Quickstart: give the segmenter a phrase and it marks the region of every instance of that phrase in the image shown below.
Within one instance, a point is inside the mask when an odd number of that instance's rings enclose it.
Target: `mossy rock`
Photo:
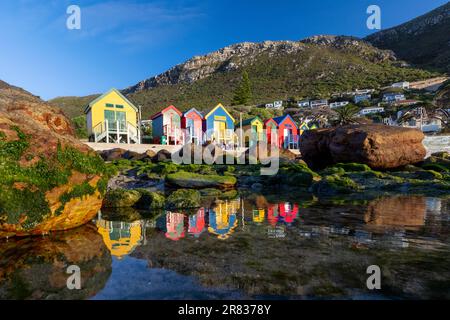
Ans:
[[[140,199],[136,202],[134,206],[141,209],[160,209],[165,207],[165,197],[162,193],[158,192],[153,192],[143,189],[137,189],[141,196]]]
[[[443,175],[440,173],[433,170],[423,170],[415,173],[414,175],[416,179],[425,180],[441,180],[443,179]]]
[[[200,200],[201,196],[199,190],[187,189],[179,189],[170,194],[166,202],[166,207],[169,209],[177,209],[192,208],[196,208],[200,206]]]
[[[209,175],[205,175],[182,171],[180,171],[175,173],[167,175],[165,180],[170,184],[178,187],[185,188],[220,188],[220,189],[232,187],[236,185],[237,181],[236,177],[230,176]]]
[[[368,166],[369,165],[359,163],[337,163],[334,167],[343,169],[347,172],[368,172],[373,170]]]
[[[331,175],[325,177],[320,181],[313,184],[312,189],[314,193],[321,195],[331,195],[336,194],[357,192],[361,190],[361,187],[354,181],[350,178],[337,175]]]
[[[110,208],[132,207],[139,201],[141,197],[141,193],[135,190],[118,189],[114,189],[107,192],[103,203],[103,207]]]
[[[213,197],[220,196],[222,193],[222,191],[218,189],[212,188],[205,188],[207,189],[203,189],[199,190],[201,195],[202,196],[209,197]]]
[[[438,172],[450,172],[450,165],[446,165],[438,163],[427,163],[423,165],[422,164],[422,168],[426,170],[432,170]]]
[[[238,197],[238,191],[234,189],[220,193],[219,199],[226,200],[234,199]]]
[[[279,183],[285,185],[305,187],[311,186],[314,181],[319,181],[320,177],[317,173],[313,171],[305,164],[301,163],[297,163],[293,164],[284,164],[279,170],[278,174],[269,178],[268,181],[270,184],[275,183]]]
[[[432,154],[431,156],[439,158],[447,159],[450,160],[450,153],[445,151],[440,151],[442,152],[437,152]]]

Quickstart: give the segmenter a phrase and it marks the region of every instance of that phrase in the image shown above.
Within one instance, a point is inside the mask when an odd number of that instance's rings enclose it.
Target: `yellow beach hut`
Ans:
[[[243,121],[242,122],[242,129],[245,135],[245,145],[246,147],[250,147],[254,145],[257,141],[261,141],[264,140],[264,136],[263,132],[264,124],[262,120],[257,116],[250,118]],[[240,129],[240,122],[237,122],[236,127]]]
[[[139,128],[139,112],[138,108],[116,89],[111,89],[88,104],[85,109],[87,127],[89,138],[91,142],[122,143],[140,143],[141,136]]]

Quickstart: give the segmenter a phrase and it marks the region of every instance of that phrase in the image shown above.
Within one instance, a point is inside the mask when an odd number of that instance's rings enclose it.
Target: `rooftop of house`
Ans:
[[[253,121],[258,120],[262,122],[262,120],[257,116],[250,118],[242,121],[242,126],[246,126],[251,124]],[[238,128],[240,126],[240,122],[238,120],[237,124]]]

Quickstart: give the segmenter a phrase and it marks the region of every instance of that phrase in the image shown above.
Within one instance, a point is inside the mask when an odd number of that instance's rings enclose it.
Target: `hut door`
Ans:
[[[226,126],[225,122],[221,121],[214,121],[214,132],[216,136],[216,137],[220,142],[220,140],[224,140],[225,134],[225,130]]]

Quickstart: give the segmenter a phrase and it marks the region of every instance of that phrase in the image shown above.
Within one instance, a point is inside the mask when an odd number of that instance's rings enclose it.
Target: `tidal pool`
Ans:
[[[369,200],[304,199],[294,196],[242,194],[240,198],[232,200],[211,201],[202,208],[186,211],[141,212],[131,209],[101,212],[91,224],[78,229],[36,238],[0,240],[0,298],[5,299],[287,299],[417,299],[450,298],[450,199],[401,195],[380,197]],[[68,290],[65,285],[68,265],[80,265],[82,290]],[[369,290],[366,285],[367,267],[375,264],[381,268],[381,290]]]

